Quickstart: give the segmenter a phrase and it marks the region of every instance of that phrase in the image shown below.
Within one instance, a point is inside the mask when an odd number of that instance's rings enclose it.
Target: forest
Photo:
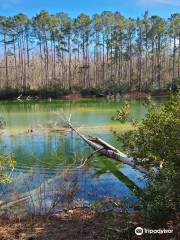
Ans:
[[[19,89],[22,91],[29,89],[42,89],[55,88],[73,90],[93,88],[108,89],[113,89],[113,86],[121,92],[126,92],[134,90],[151,92],[155,89],[166,89],[180,78],[180,13],[174,13],[167,19],[157,16],[152,16],[146,11],[143,16],[136,19],[123,17],[120,12],[105,11],[100,14],[95,14],[91,17],[83,13],[75,18],[71,18],[67,14],[62,12],[52,15],[46,11],[42,11],[30,19],[26,14],[19,14],[12,17],[0,16],[0,85],[1,89]]]
[[[91,15],[94,5],[89,9],[85,8],[74,16],[74,10],[69,10],[69,15],[64,12],[50,14],[51,10],[46,4],[52,5],[51,0],[40,0],[29,10],[27,1],[9,1],[16,6],[10,17],[8,10],[2,11],[0,3],[0,206],[0,240],[146,240],[180,240],[180,69],[180,14],[178,10],[179,2],[175,0],[173,6],[177,6],[177,12],[170,15],[158,9],[157,15],[152,15],[143,8],[143,14],[138,17],[137,10],[134,16],[130,9],[125,9],[130,17],[123,15],[118,11],[102,11],[97,7],[97,13]],[[152,1],[155,7],[163,5],[169,13],[170,1]],[[144,6],[145,1],[141,0],[136,6]],[[63,1],[56,1],[57,6],[63,5]],[[17,14],[19,6],[22,6],[22,13]],[[152,10],[148,0],[147,6]],[[135,0],[127,0],[133,4]],[[80,0],[76,4],[82,5]],[[45,10],[40,10],[44,6]]]

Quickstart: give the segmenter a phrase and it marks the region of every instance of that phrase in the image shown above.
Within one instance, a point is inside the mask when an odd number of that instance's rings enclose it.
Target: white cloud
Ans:
[[[180,0],[140,0],[140,3],[152,5],[153,3],[153,5],[156,4],[160,4],[174,6],[180,6]]]

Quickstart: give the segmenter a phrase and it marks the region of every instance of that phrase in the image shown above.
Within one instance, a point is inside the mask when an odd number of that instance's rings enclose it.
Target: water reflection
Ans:
[[[0,144],[4,147],[6,152],[13,152],[15,161],[17,162],[13,177],[15,182],[5,187],[1,185],[0,196],[1,199],[12,199],[15,191],[21,194],[36,188],[49,178],[56,179],[52,184],[57,185],[57,178],[54,176],[61,176],[65,168],[70,169],[73,175],[76,175],[78,182],[78,189],[76,195],[77,198],[81,198],[87,201],[101,199],[105,196],[116,197],[121,197],[131,192],[122,180],[120,183],[116,176],[111,173],[105,173],[96,178],[94,175],[94,169],[91,164],[87,167],[80,169],[76,167],[80,164],[82,158],[89,155],[92,151],[89,146],[71,132],[59,133],[54,133],[40,130],[39,125],[44,126],[50,121],[53,121],[55,117],[54,112],[60,112],[63,108],[68,112],[72,112],[72,121],[80,126],[80,130],[86,134],[90,134],[101,137],[116,147],[121,148],[121,145],[113,135],[111,129],[119,127],[119,123],[111,121],[111,117],[114,113],[123,103],[122,101],[113,102],[101,99],[99,100],[64,101],[40,102],[25,103],[9,102],[0,102],[0,111],[6,120],[8,127],[0,137]],[[146,111],[141,101],[131,101],[131,117],[138,120],[145,115]],[[143,187],[143,181],[138,179],[142,174],[124,165],[121,170],[129,179],[133,181],[139,186]],[[102,157],[97,154],[90,161],[101,161]],[[37,129],[33,132],[28,134],[28,128]],[[120,127],[125,128],[126,124]]]

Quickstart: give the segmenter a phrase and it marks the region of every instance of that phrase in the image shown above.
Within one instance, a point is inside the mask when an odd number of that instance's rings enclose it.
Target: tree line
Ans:
[[[121,86],[130,90],[137,90],[142,91],[154,89],[161,89],[180,78],[180,13],[172,14],[169,19],[165,19],[159,16],[150,16],[148,12],[144,13],[143,17],[135,19],[123,17],[119,12],[104,11],[100,14],[95,14],[91,17],[83,13],[73,19],[66,14],[62,12],[52,15],[45,11],[42,11],[30,19],[24,14],[19,14],[12,17],[0,16],[0,88],[7,88],[30,89],[46,88],[53,86],[59,86],[66,89],[91,88],[91,87],[105,89],[110,88],[110,86]]]

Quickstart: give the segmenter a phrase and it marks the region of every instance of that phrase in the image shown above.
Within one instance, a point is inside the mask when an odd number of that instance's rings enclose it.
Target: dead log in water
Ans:
[[[123,163],[124,164],[128,165],[137,170],[143,173],[143,174],[147,174],[148,172],[146,169],[136,164],[133,158],[129,157],[125,154],[119,151],[119,150],[107,143],[103,140],[99,138],[89,137],[87,137],[82,134],[76,129],[75,129],[69,121],[67,121],[67,125],[82,139],[91,147],[98,152],[103,155],[109,158],[114,159]]]

